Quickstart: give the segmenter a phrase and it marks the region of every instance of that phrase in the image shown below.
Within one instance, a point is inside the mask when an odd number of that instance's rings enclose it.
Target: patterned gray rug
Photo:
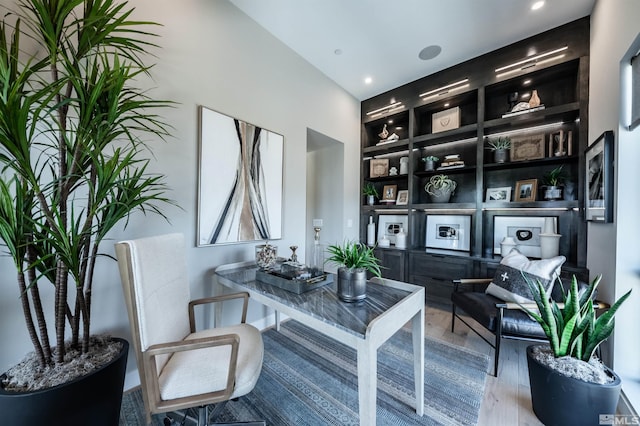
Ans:
[[[263,333],[265,352],[263,369],[254,391],[236,401],[230,401],[217,421],[224,422],[266,420],[267,425],[359,425],[356,356],[355,351],[295,321],[289,321],[283,324],[279,333],[272,329]],[[483,395],[489,360],[488,356],[427,337],[425,341],[425,415],[418,417],[412,407],[414,395],[411,333],[401,330],[378,350],[378,383],[377,424],[385,425],[476,425]],[[140,388],[124,394],[120,426],[146,425]],[[151,424],[162,426],[163,415],[155,415]]]

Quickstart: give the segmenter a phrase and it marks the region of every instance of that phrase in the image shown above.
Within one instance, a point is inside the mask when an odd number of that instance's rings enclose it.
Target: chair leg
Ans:
[[[208,413],[207,406],[201,406],[199,407],[198,408],[198,420],[197,425],[200,426],[207,426],[208,424]]]
[[[214,407],[210,415],[209,416],[209,422],[213,421],[221,414],[225,407],[228,401],[223,401],[214,405]]]
[[[496,328],[495,343],[494,366],[494,376],[498,378],[498,370],[500,351],[501,337],[502,333],[502,329],[503,309],[499,307]]]
[[[455,316],[456,309],[455,304],[452,303],[452,309],[451,314],[452,312],[451,325],[451,330],[452,334],[454,332]]]

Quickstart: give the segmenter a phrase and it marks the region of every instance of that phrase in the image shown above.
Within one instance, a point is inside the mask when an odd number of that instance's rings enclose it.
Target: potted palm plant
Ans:
[[[338,265],[337,289],[338,297],[345,302],[356,302],[366,298],[366,293],[367,271],[377,277],[381,277],[380,262],[375,256],[373,247],[368,247],[362,243],[348,241],[341,245],[330,245],[327,249],[330,255],[326,261]]]
[[[367,182],[363,187],[363,191],[362,189],[363,195],[367,196],[367,204],[371,206],[375,204],[375,198],[380,196],[379,195],[374,184],[371,182]]]
[[[550,301],[545,288],[540,282],[534,283],[527,281],[537,308],[537,312],[525,307],[526,312],[541,325],[549,342],[549,346],[532,345],[527,348],[527,357],[533,409],[537,417],[546,425],[565,425],[569,424],[590,425],[598,425],[600,414],[615,414],[620,392],[621,382],[619,376],[602,364],[594,355],[600,344],[610,336],[614,328],[614,315],[625,300],[630,296],[631,290],[626,293],[605,312],[596,318],[594,307],[593,298],[601,277],[597,277],[582,294],[579,293],[577,280],[574,275],[569,290],[563,295],[564,305],[557,304],[554,300]]]
[[[96,339],[91,332],[92,292],[94,271],[101,243],[112,229],[136,210],[161,213],[159,204],[167,201],[162,176],[147,173],[145,137],[162,138],[167,135],[167,127],[154,112],[155,108],[169,106],[169,102],[152,100],[135,85],[151,69],[140,59],[152,45],[148,40],[154,35],[144,30],[149,23],[131,20],[131,8],[112,0],[23,0],[0,24],[0,164],[4,173],[0,185],[0,236],[14,263],[25,323],[34,348],[33,354],[3,375],[0,381],[0,418],[3,424],[19,425],[46,424],[117,424],[125,372],[128,343],[121,339]],[[55,293],[53,303],[40,296],[42,286],[53,286]],[[88,371],[77,368],[88,355],[98,364]],[[32,379],[23,381],[20,375],[26,371],[32,373]],[[101,357],[102,349],[114,352],[111,357]],[[23,52],[38,52],[29,58]]]
[[[488,139],[487,143],[490,149],[494,154],[494,163],[504,163],[508,161],[509,155],[509,151],[511,147],[511,141],[510,137],[505,136],[501,136],[493,139]]]
[[[432,176],[425,186],[425,190],[433,203],[445,203],[449,202],[451,196],[457,187],[457,183],[446,175],[442,174]]]

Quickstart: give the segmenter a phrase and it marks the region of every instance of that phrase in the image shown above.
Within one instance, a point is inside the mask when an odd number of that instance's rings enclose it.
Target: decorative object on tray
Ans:
[[[362,189],[363,195],[367,196],[367,204],[371,206],[375,205],[375,198],[380,196],[379,195],[374,184],[371,182],[366,182],[363,186],[363,191]]]
[[[530,97],[528,104],[529,108],[533,108],[537,107],[541,105],[541,100],[538,94],[538,91],[534,89]]]
[[[297,263],[298,259],[297,258],[296,250],[298,249],[298,246],[294,245],[293,244],[290,248],[292,252],[290,259],[291,262]]]
[[[522,136],[511,137],[511,154],[510,152],[511,161],[522,161],[545,158],[545,134],[534,134]]]
[[[383,203],[390,204],[394,204],[396,200],[397,186],[398,185],[385,185],[383,188],[383,197],[380,201]]]
[[[613,165],[615,156],[614,149],[614,135],[613,131],[605,131],[585,151],[586,170],[585,181],[585,206],[586,212],[585,216],[586,220],[609,223],[613,222],[613,198],[614,194],[613,171]]]
[[[444,174],[432,176],[425,186],[425,190],[429,196],[432,203],[445,203],[449,202],[451,196],[457,187],[457,183]]]
[[[409,158],[405,156],[400,158],[400,175],[404,175],[408,174],[408,164]]]
[[[494,216],[494,233],[493,254],[501,254],[501,248],[500,244],[505,237],[511,237],[514,239],[518,249],[523,255],[536,258],[541,258],[540,235],[544,228],[546,217],[556,218],[553,216]]]
[[[432,133],[436,133],[451,130],[456,129],[460,127],[460,107],[455,107],[432,114]]]
[[[487,188],[486,193],[486,197],[485,202],[495,201],[502,201],[511,202],[511,195],[512,187],[498,187],[496,188]]]
[[[256,280],[265,283],[275,286],[294,293],[299,294],[318,288],[333,282],[333,275],[325,273],[321,270],[291,261],[273,263],[275,264],[266,269],[260,269],[256,271]]]
[[[494,163],[504,163],[508,161],[509,157],[509,151],[511,148],[511,138],[507,136],[502,136],[495,138],[487,138],[487,143],[490,149],[494,154]]]
[[[562,191],[562,184],[567,177],[563,169],[563,165],[561,165],[544,174],[542,179],[543,189],[543,198],[546,200],[559,200],[563,198]]]
[[[310,262],[310,266],[313,271],[320,272],[324,272],[324,246],[320,242],[320,233],[323,223],[323,219],[313,219],[312,223],[314,232],[314,243],[312,249]]]
[[[459,168],[463,168],[465,165],[464,161],[461,159],[459,154],[451,154],[445,156],[441,164],[436,170],[443,170]]]
[[[202,106],[200,110],[200,146],[198,208],[198,246],[280,239],[282,235],[284,136],[233,117],[215,111]]]
[[[377,277],[381,277],[380,262],[375,256],[373,249],[357,242],[346,242],[342,245],[329,245],[328,250],[330,255],[327,260],[339,266],[338,270],[337,289],[337,293],[340,300],[347,302],[356,302],[366,298],[367,271]]]
[[[527,348],[527,357],[532,405],[534,412],[541,422],[548,425],[587,424],[603,424],[603,418],[610,418],[613,422],[620,397],[621,378],[597,359],[598,346],[612,334],[614,329],[614,315],[630,294],[631,289],[621,297],[606,311],[596,315],[594,308],[594,298],[601,276],[596,277],[584,294],[580,295],[578,282],[574,275],[569,289],[563,292],[562,300],[566,301],[561,308],[555,300],[549,301],[545,287],[529,278],[527,281],[537,307],[537,312],[524,308],[528,315],[539,323],[547,336],[548,344],[540,345],[532,345]],[[601,413],[610,413],[605,416]]]
[[[370,178],[384,177],[389,175],[389,159],[388,158],[384,159],[370,159]]]
[[[426,236],[425,234],[426,247],[464,251],[470,251],[471,222],[471,216],[467,215],[432,215],[430,214],[426,216]]]
[[[436,162],[440,160],[437,156],[429,155],[430,156],[423,157],[421,160],[425,163],[424,170],[427,171],[431,171],[435,170],[436,164]]]
[[[389,244],[396,244],[396,236],[402,227],[407,232],[408,226],[408,215],[380,215],[378,218],[378,245],[382,247],[382,240],[385,239],[389,241]]]
[[[255,258],[257,266],[261,269],[268,269],[276,263],[277,257],[277,247],[269,244],[268,240],[265,244],[262,244],[255,246]]]
[[[572,131],[559,130],[559,131],[551,133],[549,138],[548,145],[548,152],[550,157],[572,156]]]
[[[396,202],[396,205],[407,205],[408,203],[408,199],[409,191],[407,190],[399,190]]]
[[[521,180],[516,182],[515,201],[522,202],[531,202],[536,201],[537,189],[537,179],[528,179],[526,180]]]

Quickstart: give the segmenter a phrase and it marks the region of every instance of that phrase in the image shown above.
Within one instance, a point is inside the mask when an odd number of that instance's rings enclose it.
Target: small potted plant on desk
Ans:
[[[446,175],[442,174],[432,176],[425,186],[425,190],[433,203],[445,203],[449,202],[451,196],[457,187],[457,183]]]
[[[430,156],[423,157],[422,160],[425,164],[425,171],[434,171],[436,166],[436,162],[440,160],[437,156],[429,155]]]
[[[494,154],[494,163],[504,163],[508,161],[509,155],[509,151],[511,147],[511,141],[509,137],[505,136],[503,136],[496,138],[492,139],[488,139],[487,143]]]
[[[328,248],[329,256],[326,262],[331,262],[339,266],[337,277],[337,292],[338,296],[342,301],[349,302],[355,302],[360,301],[366,298],[366,293],[367,271],[377,277],[381,277],[381,272],[379,260],[374,256],[374,248],[357,242],[346,242],[342,245],[330,245]]]
[[[379,195],[373,183],[369,182],[368,182],[364,184],[362,192],[367,198],[367,204],[371,206],[375,205],[375,198],[380,196]]]
[[[558,200],[562,198],[562,185],[567,177],[563,169],[563,165],[558,166],[543,176],[544,194],[544,200]]]
[[[620,377],[601,363],[594,355],[599,345],[610,336],[614,328],[614,315],[623,302],[629,297],[631,289],[605,312],[596,318],[594,307],[607,308],[592,301],[601,277],[599,275],[583,294],[579,294],[577,281],[574,276],[569,291],[563,296],[564,304],[560,305],[548,298],[547,291],[540,282],[534,283],[527,281],[539,312],[535,312],[522,305],[523,309],[541,325],[549,341],[549,345],[532,345],[527,348],[527,358],[533,410],[538,418],[546,425],[598,425],[600,414],[615,414],[621,387]]]

